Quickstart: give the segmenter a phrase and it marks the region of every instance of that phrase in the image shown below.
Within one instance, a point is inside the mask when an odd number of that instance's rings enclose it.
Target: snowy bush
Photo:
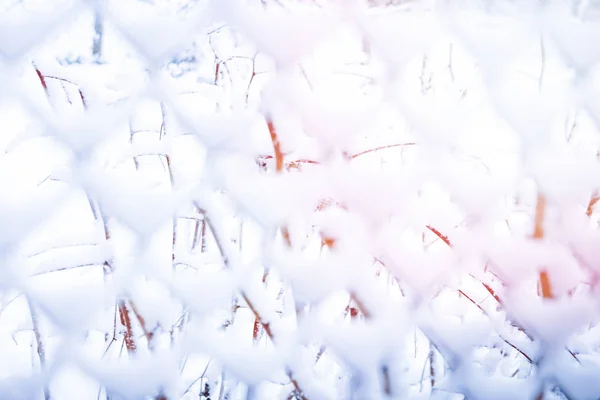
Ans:
[[[600,198],[600,3],[594,0],[560,1],[123,0],[6,0],[0,4],[0,289],[0,399],[308,400],[361,399],[596,399],[600,397],[599,308],[600,256],[597,203]]]

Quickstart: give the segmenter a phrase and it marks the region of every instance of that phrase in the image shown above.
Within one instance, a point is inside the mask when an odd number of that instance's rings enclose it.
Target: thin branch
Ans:
[[[586,214],[589,217],[591,217],[593,213],[595,205],[597,204],[600,199],[600,195],[599,195],[598,191],[594,191],[591,197],[587,207]]]
[[[137,347],[136,343],[134,338],[132,325],[128,309],[125,302],[121,300],[118,305],[120,318],[120,322],[125,329],[124,336],[124,342],[129,354],[132,355],[136,353]]]
[[[254,315],[255,318],[259,321],[270,340],[274,343],[274,335],[269,322],[264,319],[256,307],[253,301],[251,300],[246,292],[242,290],[240,294]],[[205,210],[203,210],[207,224],[211,230],[218,248],[223,258],[226,267],[231,269],[230,260],[225,249],[221,238],[215,227]],[[301,400],[308,400],[304,395],[302,390],[292,371],[288,368],[286,368],[286,372],[293,386]],[[202,208],[198,206],[198,208]]]
[[[99,266],[103,266],[103,263],[93,262],[89,263],[85,263],[72,266],[68,266],[58,267],[54,269],[46,271],[36,272],[30,275],[31,277],[39,276],[55,272],[59,272],[64,271],[78,269],[86,267]]]
[[[523,351],[510,342],[501,335],[498,332],[498,335],[503,341],[514,349],[518,352],[529,361],[530,365],[534,361]],[[468,300],[478,308],[485,316],[489,318],[489,315],[486,310],[482,307],[463,291],[462,290],[458,290],[459,294],[466,298]]]
[[[283,171],[284,157],[281,148],[281,144],[274,126],[272,119],[269,116],[267,119],[267,124],[271,140],[273,145],[274,153],[276,164],[276,171],[279,173]]]
[[[404,143],[387,145],[378,147],[360,152],[350,156],[351,160],[361,156],[369,153],[376,152],[381,150],[399,147],[403,147],[412,146],[416,145],[418,143],[411,142],[407,142],[409,143]]]
[[[535,223],[533,236],[534,240],[542,240],[544,236],[544,223],[546,207],[546,199],[544,195],[538,194],[537,198],[537,202],[535,212]],[[543,298],[548,299],[554,297],[552,291],[551,284],[548,273],[545,269],[542,269],[539,274],[539,281],[541,290],[541,294]]]
[[[209,367],[212,360],[212,356],[208,361],[202,374],[192,382],[184,392],[183,395],[184,395],[191,391],[192,388],[198,381],[203,379]]]
[[[146,338],[148,343],[148,346],[152,351],[154,347],[154,334],[153,332],[148,330],[147,327],[145,319],[142,316],[137,310],[136,306],[134,304],[131,300],[129,300],[129,304],[131,309],[139,323]]]
[[[451,248],[453,247],[452,243],[450,241],[447,236],[446,236],[441,233],[435,228],[429,225],[425,226]]]
[[[252,69],[250,78],[247,87],[245,95],[245,101],[246,105],[248,105],[249,97],[250,90],[256,76],[257,76],[256,67],[256,58],[258,54],[256,52],[252,58]]]
[[[29,306],[32,325],[35,338],[36,342],[36,350],[39,358],[40,364],[42,370],[46,367],[46,354],[44,342],[41,336],[38,317],[37,312],[31,300],[27,295],[26,300]],[[50,400],[51,398],[49,388],[46,384],[44,387],[44,400]]]

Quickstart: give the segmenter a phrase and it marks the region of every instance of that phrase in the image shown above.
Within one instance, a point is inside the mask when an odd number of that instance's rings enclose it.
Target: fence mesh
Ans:
[[[600,86],[600,4],[596,1],[414,1],[68,0],[60,1],[6,0],[0,3],[0,258],[0,399],[306,399],[599,399],[598,233]]]

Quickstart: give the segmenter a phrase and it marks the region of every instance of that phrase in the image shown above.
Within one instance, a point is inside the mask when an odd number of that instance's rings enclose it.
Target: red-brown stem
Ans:
[[[498,336],[507,344],[517,351],[531,363],[533,363],[532,359],[520,349],[500,335]],[[469,296],[463,291],[459,289],[458,292],[473,304],[480,309],[480,310],[485,316],[489,318],[489,316],[487,312],[477,303]]]
[[[152,351],[154,348],[154,336],[153,332],[149,331],[146,324],[145,320],[142,316],[138,311],[133,301],[129,300],[129,304],[132,312],[133,312],[137,319],[147,340],[149,349]],[[167,396],[163,394],[161,389],[161,393],[156,396],[153,400],[168,400]]]
[[[355,307],[351,306],[352,302],[351,300],[347,306],[345,307],[344,319],[349,313],[352,320],[356,319],[358,317],[359,313],[358,309]]]
[[[352,155],[346,155],[350,159],[354,159],[364,155],[382,150],[393,148],[402,147],[413,146],[418,144],[414,142],[408,142],[406,143],[401,143],[381,146],[374,148],[368,149]],[[293,168],[297,168],[300,166],[297,164],[313,164],[317,165],[321,164],[318,161],[306,159],[299,159],[301,160],[292,161],[287,163],[286,166],[288,169]],[[272,158],[272,156],[262,156],[261,159],[268,159]]]
[[[450,247],[452,248],[453,247],[451,242],[448,238],[448,237],[444,235],[436,229],[430,226],[427,226],[428,230],[429,229],[441,239]],[[479,281],[485,288],[496,300],[500,305],[504,305],[503,304],[501,300],[490,286],[483,282]],[[528,336],[531,339],[530,335],[528,334],[526,330],[513,323],[514,327],[515,326]]]
[[[87,110],[87,104],[86,99],[81,89],[78,89],[78,92],[84,108],[84,110]]]
[[[36,66],[35,70],[42,86],[47,96],[49,96],[48,89],[48,87],[44,76],[38,68]]]
[[[425,226],[443,241],[450,247],[452,248],[453,246],[448,237],[444,235],[435,228],[429,225]]]
[[[327,235],[321,234],[321,248],[328,247],[326,248],[332,249],[335,245],[337,241],[336,239],[332,237]]]
[[[154,336],[153,332],[149,331],[147,328],[145,320],[142,315],[138,312],[136,307],[133,301],[129,300],[129,304],[132,312],[133,312],[137,319],[148,342],[149,347],[152,348],[153,346],[152,342]]]
[[[300,160],[293,161],[286,163],[286,169],[289,171],[293,169],[300,170],[302,164],[309,164],[318,165],[319,163],[315,161],[311,160],[302,159]]]
[[[544,195],[539,194],[537,198],[536,208],[535,213],[535,222],[534,229],[533,238],[538,239],[542,239],[544,236],[544,222],[546,206],[546,200]]]
[[[358,310],[362,313],[365,318],[366,319],[370,319],[372,316],[371,312],[370,312],[362,301],[358,298],[357,294],[353,291],[351,291],[350,294],[350,298],[356,305]]]
[[[342,203],[336,201],[330,198],[326,198],[321,200],[315,210],[316,211],[322,211],[335,205],[336,206],[342,209],[347,211],[348,209],[346,205]]]
[[[276,131],[272,120],[268,117],[267,123],[274,150],[274,154],[276,163],[276,172],[282,172],[284,163],[284,157],[281,149],[281,145]]]
[[[502,305],[501,299],[499,297],[491,287],[487,284],[483,282],[482,283],[485,288],[500,305]]]
[[[36,67],[36,72],[44,89],[48,96],[48,90],[46,82],[46,79],[51,79],[56,80],[70,84],[78,87],[78,92],[80,98],[82,102],[84,109],[87,109],[87,104],[86,99],[82,91],[78,86],[79,85],[67,79],[55,76],[47,75],[43,75]],[[63,88],[64,90],[64,85]]]
[[[541,270],[539,276],[540,274],[540,279],[541,293],[543,298],[553,298],[552,290],[551,289],[551,285],[548,273],[546,270]]]
[[[376,152],[382,150],[391,148],[400,147],[413,146],[417,144],[413,142],[409,142],[407,143],[393,144],[389,145],[381,146],[363,151],[350,156],[351,160],[361,156],[369,153]]]
[[[217,61],[216,64],[215,69],[214,84],[217,85],[218,83],[218,79],[220,71],[220,66],[221,62],[219,61]]]
[[[248,103],[249,95],[252,84],[257,74],[256,71],[256,58],[258,54],[256,52],[252,59],[252,70],[250,78],[248,84],[245,96],[245,101],[247,105]]]
[[[269,322],[265,321],[248,296],[243,290],[240,294],[252,312],[255,318],[262,326],[269,339],[274,343],[274,336]],[[230,268],[229,262],[220,237],[204,211],[203,212],[207,223],[213,234],[217,246],[224,260],[226,268]],[[286,368],[287,375],[301,400],[308,400],[304,394],[298,382],[290,369]]]
[[[281,145],[279,140],[273,123],[270,117],[267,117],[267,123],[268,127],[274,150],[274,154],[276,163],[276,172],[280,174],[283,170],[284,162],[284,158],[283,154],[281,150]],[[291,247],[291,241],[289,231],[286,226],[281,226],[281,233],[285,244],[289,247]]]
[[[544,195],[538,194],[535,213],[535,223],[533,237],[536,240],[542,240],[544,236],[544,222],[546,206],[546,200]],[[548,299],[554,297],[552,292],[550,279],[547,270],[542,270],[539,274],[539,281],[541,289],[541,294],[543,298]]]
[[[284,225],[281,229],[282,238],[283,238],[285,244],[289,247],[292,245],[291,240],[290,234],[288,228],[285,226]]]
[[[265,332],[269,338],[273,343],[274,337],[271,327],[269,323],[263,320],[260,314],[245,292],[241,292],[242,297],[254,315],[256,319],[262,326]],[[307,400],[302,391],[297,381],[294,377],[292,372],[288,370],[287,374],[291,382],[299,397],[303,400]]]
[[[255,342],[259,341],[260,337],[260,333],[261,327],[259,319],[256,316],[255,319],[253,326],[253,338],[254,342]]]
[[[366,320],[372,319],[372,313],[354,291],[350,291],[350,300],[356,304],[356,308],[360,311]],[[392,392],[391,378],[389,374],[389,370],[386,364],[384,364],[381,370],[383,377],[383,390],[386,395],[391,396]],[[355,308],[351,307],[348,307],[352,317],[359,313],[357,313]],[[353,316],[353,310],[355,314]]]
[[[586,212],[587,217],[591,217],[592,213],[593,213],[594,207],[599,200],[600,200],[600,196],[598,192],[599,191],[594,191],[589,202]]]
[[[132,355],[136,353],[137,347],[136,343],[134,338],[132,325],[128,309],[124,301],[121,300],[118,307],[119,309],[120,322],[125,329],[124,337],[124,341],[129,354]]]
[[[451,248],[453,248],[453,243],[449,240],[448,236],[444,235],[439,231],[435,228],[429,225],[425,226],[443,241],[447,245]],[[483,282],[481,282],[482,284],[485,288],[496,300],[499,304],[502,304],[500,298],[496,295],[494,291],[490,286]]]

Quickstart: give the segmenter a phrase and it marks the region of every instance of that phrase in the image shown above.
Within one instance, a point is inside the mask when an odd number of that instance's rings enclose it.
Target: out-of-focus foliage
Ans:
[[[600,396],[598,314],[600,149],[600,18],[598,1],[424,1],[146,0],[46,1],[20,0],[0,4],[0,399],[399,399],[596,399]]]

